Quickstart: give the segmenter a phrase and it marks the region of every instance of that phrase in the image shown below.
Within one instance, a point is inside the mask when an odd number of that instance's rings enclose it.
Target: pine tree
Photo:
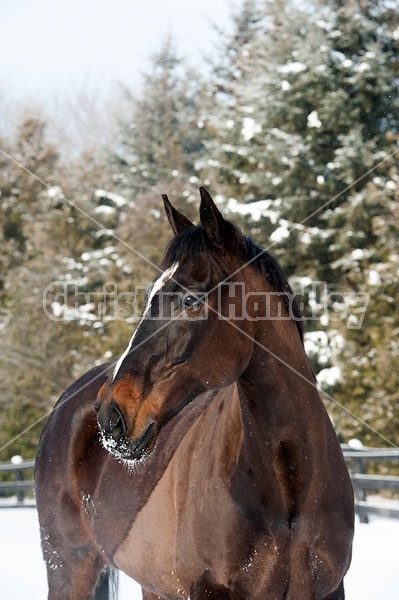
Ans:
[[[127,200],[123,219],[116,228],[117,236],[126,243],[117,245],[121,259],[126,266],[126,272],[119,274],[116,268],[111,273],[123,292],[135,285],[144,286],[157,274],[157,266],[161,261],[163,250],[170,236],[162,206],[161,193],[168,193],[178,207],[184,205],[185,212],[194,216],[195,212],[192,202],[197,200],[199,179],[194,164],[204,152],[205,132],[202,121],[201,102],[206,93],[199,75],[192,69],[188,68],[179,55],[172,40],[168,38],[152,58],[149,72],[145,74],[142,87],[136,95],[126,90],[123,106],[125,107],[119,118],[118,144],[112,149],[111,163],[113,186]]]
[[[1,147],[3,151],[0,155],[0,169],[2,175],[0,181],[0,294],[5,292],[7,273],[25,260],[34,252],[30,241],[35,231],[43,213],[43,207],[40,200],[40,193],[43,188],[43,182],[47,181],[58,157],[54,145],[48,143],[45,138],[45,124],[40,116],[33,115],[22,118],[16,129],[15,136],[15,143],[10,143],[7,139],[3,140]],[[29,172],[34,173],[35,177],[30,176]],[[5,302],[5,296],[1,299]]]
[[[45,119],[23,114],[19,125],[3,147],[5,151],[1,156],[0,201],[1,297],[0,327],[3,351],[0,358],[0,372],[4,392],[0,401],[0,447],[5,447],[2,460],[16,453],[22,453],[24,457],[34,456],[42,421],[59,394],[79,375],[89,368],[104,355],[108,331],[91,306],[84,310],[74,309],[75,298],[70,292],[77,281],[80,305],[84,304],[84,295],[96,292],[107,279],[112,260],[104,264],[110,242],[100,235],[96,214],[95,182],[100,183],[101,179],[89,165],[79,171],[70,160],[68,168],[60,165],[54,145],[47,141]],[[85,252],[92,260],[84,261]],[[62,298],[56,296],[60,291]]]
[[[222,96],[216,83],[214,97],[217,109],[209,119],[214,139],[208,146],[210,158],[202,167],[207,176],[219,181],[223,197],[232,196],[250,205],[239,212],[250,214],[252,201],[264,199],[264,217],[252,224],[252,232],[262,244],[271,247],[296,285],[305,288],[308,346],[316,373],[332,365],[341,369],[340,387],[335,387],[324,371],[320,378],[339,399],[361,415],[363,403],[374,403],[374,396],[385,390],[390,415],[395,414],[397,382],[394,375],[388,386],[381,376],[387,355],[386,347],[396,357],[393,332],[397,323],[392,300],[395,296],[395,259],[397,249],[395,233],[397,169],[399,97],[398,93],[399,13],[392,3],[334,2],[304,6],[287,1],[263,4],[264,18],[258,20],[249,42],[236,45],[229,81]],[[368,311],[360,328],[362,309],[345,305],[354,301],[353,293],[367,293],[372,292]],[[365,415],[389,432],[390,422],[376,417],[382,406]],[[347,414],[339,416],[339,425],[348,434],[361,431],[357,425],[345,426]],[[385,335],[379,343],[370,333],[374,327]],[[378,276],[382,283],[370,288]],[[357,385],[362,380],[370,382],[364,386]],[[340,320],[346,311],[350,316]],[[386,348],[378,353],[377,346]]]
[[[152,57],[151,70],[146,74],[139,94],[134,96],[126,89],[126,111],[129,117],[124,116],[120,120],[119,144],[114,151],[115,174],[114,179],[122,189],[127,189],[132,196],[150,191],[161,183],[164,187],[177,180],[187,180],[195,175],[193,165],[196,158],[203,150],[203,133],[200,122],[199,101],[203,93],[199,77],[192,69],[188,69],[178,54],[172,41],[169,37],[157,53]]]
[[[213,78],[208,95],[204,102],[203,115],[204,128],[208,133],[206,141],[206,151],[195,164],[202,180],[212,182],[221,196],[225,198],[235,194],[237,189],[241,190],[240,199],[247,201],[262,197],[253,182],[252,173],[256,168],[256,161],[249,154],[249,141],[253,133],[252,129],[255,124],[252,116],[253,108],[252,99],[248,101],[246,87],[253,89],[252,71],[254,60],[256,63],[258,50],[258,37],[264,30],[265,15],[255,0],[246,0],[236,14],[232,15],[233,31],[227,38],[223,35],[223,40],[213,67]]]

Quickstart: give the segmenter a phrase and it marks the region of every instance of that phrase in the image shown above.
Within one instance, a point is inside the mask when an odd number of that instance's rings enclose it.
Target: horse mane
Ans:
[[[253,240],[240,233],[238,239],[237,251],[241,256],[244,262],[249,264],[268,281],[274,291],[282,293],[287,308],[297,327],[302,343],[304,335],[302,316],[293,291],[283,271],[275,257],[255,244]],[[161,268],[166,269],[176,262],[184,262],[188,260],[195,266],[199,261],[200,257],[205,255],[213,264],[217,262],[207,242],[205,232],[201,225],[197,225],[182,231],[172,239],[167,247]],[[230,224],[233,230],[239,232],[238,228]]]
[[[304,330],[302,316],[293,291],[288,281],[286,276],[276,258],[271,254],[261,248],[250,238],[243,236],[245,251],[244,260],[251,261],[251,265],[267,279],[274,291],[282,293],[286,306],[291,317],[295,321],[302,344],[304,339]]]

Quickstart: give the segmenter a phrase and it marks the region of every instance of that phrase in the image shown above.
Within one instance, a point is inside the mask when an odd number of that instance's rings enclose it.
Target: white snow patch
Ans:
[[[297,61],[295,61],[286,64],[278,68],[278,72],[284,74],[297,74],[306,70],[307,68],[305,64]]]
[[[370,70],[371,68],[369,64],[370,63],[365,62],[361,62],[357,67],[357,71],[360,73],[365,72]]]
[[[349,59],[345,59],[344,61],[343,59],[342,66],[345,68],[349,68],[353,66],[353,61]]]
[[[282,140],[283,141],[289,141],[291,137],[290,135],[279,128],[274,127],[269,130],[270,135],[271,134],[278,139]]]
[[[2,543],[0,545],[0,598],[10,600],[42,600],[47,597],[47,583],[45,563],[42,557],[36,508],[9,508],[0,510],[0,527]],[[141,589],[138,584],[121,572],[119,580],[119,600],[141,600]]]
[[[335,232],[331,229],[321,229],[317,227],[308,227],[305,232],[301,230],[301,235],[300,239],[302,243],[306,244],[310,244],[316,238],[325,240],[331,237]]]
[[[305,351],[310,356],[316,357],[319,365],[327,365],[331,359],[333,354],[329,337],[324,330],[306,332],[304,338]],[[310,298],[309,294],[309,305],[311,305]]]
[[[268,217],[272,224],[277,224],[279,217],[279,213],[269,207],[273,205],[273,200],[265,199],[245,204],[239,202],[233,198],[229,198],[225,204],[227,210],[232,213],[250,217],[254,221],[258,221],[263,217]]]
[[[95,193],[95,198],[100,202],[105,200],[111,202],[116,207],[120,208],[126,205],[127,203],[126,199],[119,195],[115,193],[106,191],[102,189],[98,189]],[[130,204],[134,204],[131,201]]]
[[[381,279],[380,275],[377,270],[371,269],[368,273],[368,281],[369,285],[374,286],[380,286],[381,284]]]
[[[322,388],[335,385],[340,380],[341,376],[341,369],[336,366],[328,368],[322,369],[317,375],[317,380],[319,384]]]
[[[346,595],[349,600],[397,600],[399,585],[398,557],[399,553],[399,520],[390,520],[371,517],[369,524],[356,523],[353,558],[351,567],[345,581]],[[45,567],[41,553],[37,515],[35,508],[17,509],[7,508],[0,511],[0,527],[2,543],[0,545],[0,597],[9,600],[29,598],[29,600],[43,600],[47,594],[47,587]],[[140,586],[121,572],[119,583],[119,600],[141,600]]]
[[[61,187],[59,186],[51,186],[47,191],[48,196],[53,200],[59,202],[66,199],[65,198],[64,193]]]
[[[301,236],[300,241],[305,244],[308,245],[312,242],[312,238],[310,234],[307,232],[303,232]]]
[[[318,113],[317,111],[313,111],[308,115],[307,120],[307,124],[309,128],[320,128],[322,124],[322,123],[319,118]]]
[[[351,255],[352,259],[357,260],[361,260],[365,258],[365,253],[363,249],[356,249],[352,251]]]
[[[330,329],[329,334],[329,338],[331,347],[334,352],[337,352],[341,350],[345,347],[346,343],[345,338],[338,330]]]
[[[329,323],[330,319],[328,314],[327,313],[323,313],[325,314],[320,315],[319,319],[320,323],[321,326],[326,327],[330,324]]]
[[[253,118],[249,117],[245,117],[243,120],[242,131],[241,129],[241,134],[245,141],[251,140],[254,136],[262,131],[262,128],[260,124],[256,122]]]
[[[96,207],[95,207],[94,211],[96,215],[103,216],[107,216],[114,215],[116,211],[116,208],[108,205],[100,205]]]
[[[280,225],[270,236],[270,240],[273,242],[278,242],[283,240],[289,237],[290,233],[289,226],[289,222],[282,219],[281,221],[280,219]]]
[[[353,438],[348,441],[348,445],[351,449],[356,450],[360,450],[364,449],[364,447],[363,443],[359,440],[355,438]]]
[[[304,289],[309,286],[311,286],[313,282],[312,278],[308,276],[296,276],[298,277],[293,277],[291,280],[295,288],[295,289],[298,288],[302,291],[300,292],[303,293]]]
[[[52,314],[55,319],[65,321],[65,322],[76,321],[80,322],[82,324],[86,324],[87,321],[95,321],[99,318],[95,314],[87,311],[92,310],[92,308],[96,306],[92,303],[90,303],[77,307],[71,307],[66,304],[62,304],[56,301],[51,303],[51,308]]]

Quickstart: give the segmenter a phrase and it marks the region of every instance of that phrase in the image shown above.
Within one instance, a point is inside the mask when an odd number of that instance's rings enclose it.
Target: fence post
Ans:
[[[17,499],[18,505],[22,505],[24,504],[25,494],[22,488],[19,490],[17,490]],[[21,465],[23,462],[23,458],[19,455],[14,455],[11,459],[11,463],[16,466]],[[20,469],[16,469],[15,472],[15,481],[18,482],[23,481],[23,471]]]
[[[348,445],[351,449],[359,451],[359,458],[361,455],[361,453],[364,449],[363,443],[357,439],[352,439],[348,441]],[[369,519],[367,509],[365,506],[359,505],[358,510],[359,515],[359,519],[361,523],[368,523]],[[357,501],[362,501],[366,502],[367,498],[367,490],[360,488],[355,489],[355,494]],[[366,461],[361,458],[357,459],[356,457],[355,461],[358,466],[359,470],[359,474],[363,475],[367,473],[366,466]]]
[[[369,523],[369,518],[366,506],[362,505],[359,508],[359,517],[360,523]],[[358,497],[358,500],[366,502],[367,498],[367,493],[366,489],[360,488],[356,493]],[[358,461],[359,467],[359,473],[362,475],[366,474],[367,470],[366,469],[366,464],[364,458]]]

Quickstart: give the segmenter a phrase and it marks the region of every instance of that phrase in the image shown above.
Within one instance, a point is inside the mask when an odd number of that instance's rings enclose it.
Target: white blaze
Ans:
[[[152,287],[151,292],[148,297],[140,320],[134,332],[126,349],[117,362],[115,366],[112,378],[112,381],[114,381],[121,366],[124,360],[130,351],[132,347],[134,339],[138,329],[149,310],[150,310],[152,301],[155,296],[162,288],[173,276],[178,268],[179,263],[174,263],[171,267],[164,271],[162,275],[155,281]]]

